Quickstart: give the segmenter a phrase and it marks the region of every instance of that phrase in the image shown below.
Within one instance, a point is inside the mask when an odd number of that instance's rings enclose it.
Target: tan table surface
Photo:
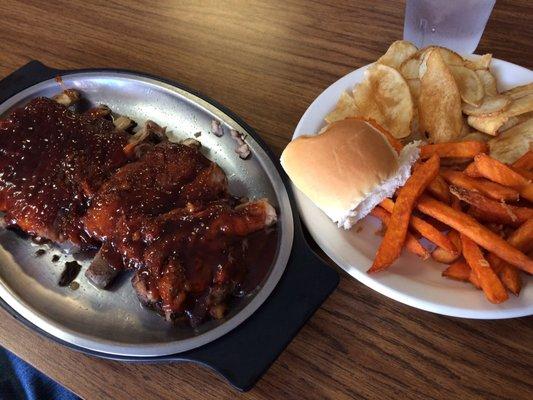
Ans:
[[[95,1],[3,0],[0,9],[0,78],[34,58],[57,68],[114,67],[142,71],[179,81],[217,100],[237,113],[256,129],[276,153],[280,153],[305,109],[320,92],[341,76],[376,59],[392,41],[402,37],[404,2],[367,0],[353,1],[140,1],[113,0]],[[533,325],[531,318],[497,321],[475,321],[444,317],[417,310],[388,299],[343,274],[340,285],[255,387],[247,394],[238,394],[213,372],[191,364],[151,365],[131,365],[92,358],[62,347],[32,332],[1,310],[0,343],[45,373],[87,399],[309,398],[525,399],[533,393],[531,382]],[[533,2],[526,0],[498,0],[478,50],[529,68],[533,67]]]

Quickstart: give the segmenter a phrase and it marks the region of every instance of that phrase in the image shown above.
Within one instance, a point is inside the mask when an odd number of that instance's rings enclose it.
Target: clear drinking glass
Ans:
[[[404,25],[404,39],[412,42],[420,48],[433,44],[443,46],[465,54],[473,53],[477,47],[496,0],[407,0],[406,5]]]

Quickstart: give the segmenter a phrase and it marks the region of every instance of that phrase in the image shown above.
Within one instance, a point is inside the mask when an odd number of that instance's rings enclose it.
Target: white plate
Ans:
[[[533,277],[522,274],[524,286],[519,297],[511,295],[509,300],[499,305],[490,304],[481,292],[474,289],[469,283],[459,282],[441,277],[444,266],[432,261],[423,261],[412,255],[404,252],[400,259],[386,272],[370,275],[366,273],[382,238],[375,234],[380,225],[374,217],[367,217],[350,230],[340,229],[303,194],[293,186],[300,214],[310,233],[314,239],[327,255],[349,274],[364,284],[382,294],[405,304],[424,310],[446,315],[466,318],[489,319],[499,319],[533,315]],[[362,80],[365,66],[339,79],[318,96],[305,112],[294,133],[293,138],[306,134],[316,134],[325,124],[323,119],[334,107],[341,93],[346,90],[352,90],[353,86]],[[500,91],[533,81],[533,71],[498,59],[493,59],[491,69],[497,77]],[[362,227],[361,231],[357,233],[358,227]]]

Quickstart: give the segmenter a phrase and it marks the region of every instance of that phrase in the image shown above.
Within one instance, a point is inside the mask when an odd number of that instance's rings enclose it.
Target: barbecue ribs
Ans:
[[[0,211],[4,211],[6,223],[16,225],[25,232],[57,242],[69,241],[82,247],[90,243],[91,239],[84,231],[80,218],[85,212],[91,199],[104,181],[119,167],[128,162],[122,148],[127,144],[129,135],[123,131],[116,130],[112,122],[106,119],[72,112],[66,106],[47,98],[38,98],[29,102],[25,107],[14,110],[7,119],[0,121]]]
[[[101,247],[91,272],[96,279],[107,271],[135,270],[132,282],[141,302],[154,308],[168,319],[180,316],[188,317],[192,325],[198,325],[207,314],[220,319],[225,312],[230,294],[242,292],[248,271],[254,267],[248,246],[248,236],[276,223],[276,211],[266,200],[240,201],[229,193],[226,175],[219,166],[201,154],[197,141],[186,141],[187,145],[168,142],[163,128],[150,121],[133,135],[115,127],[108,117],[111,111],[105,107],[94,108],[83,114],[75,113],[68,108],[70,96],[63,95],[55,100],[41,98],[33,100],[25,107],[16,110],[5,120],[0,120],[0,209],[5,212],[6,221],[29,233],[58,242],[69,241],[83,247],[96,244]]]
[[[101,188],[83,220],[89,233],[103,242],[102,256],[117,269],[135,269],[134,286],[141,301],[163,313],[167,319],[185,312],[195,321],[208,310],[214,316],[220,316],[223,312],[225,300],[243,280],[246,273],[245,265],[246,251],[243,239],[249,234],[271,225],[275,222],[276,214],[273,208],[264,200],[242,204],[228,194],[226,176],[218,165],[208,160],[194,147],[165,142],[152,147],[139,160],[126,165],[117,171]]]

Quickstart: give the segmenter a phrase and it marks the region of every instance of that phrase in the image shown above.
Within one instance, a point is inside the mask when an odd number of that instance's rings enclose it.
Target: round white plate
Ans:
[[[375,233],[381,225],[374,217],[367,217],[350,230],[340,229],[302,193],[293,186],[297,204],[302,218],[313,238],[326,254],[350,275],[369,287],[388,297],[408,305],[431,312],[458,317],[482,319],[499,319],[533,315],[533,277],[522,274],[524,286],[519,297],[511,295],[509,300],[499,305],[490,304],[481,292],[472,288],[471,284],[448,279],[441,276],[444,266],[432,261],[423,261],[405,251],[399,260],[387,271],[370,275],[366,273],[382,238]],[[318,96],[305,112],[298,124],[293,137],[316,134],[325,124],[323,119],[334,107],[341,93],[346,90],[351,91],[354,85],[362,80],[368,65],[346,75],[334,83]],[[498,80],[499,90],[503,90],[533,81],[533,71],[502,60],[493,59],[491,68]]]

